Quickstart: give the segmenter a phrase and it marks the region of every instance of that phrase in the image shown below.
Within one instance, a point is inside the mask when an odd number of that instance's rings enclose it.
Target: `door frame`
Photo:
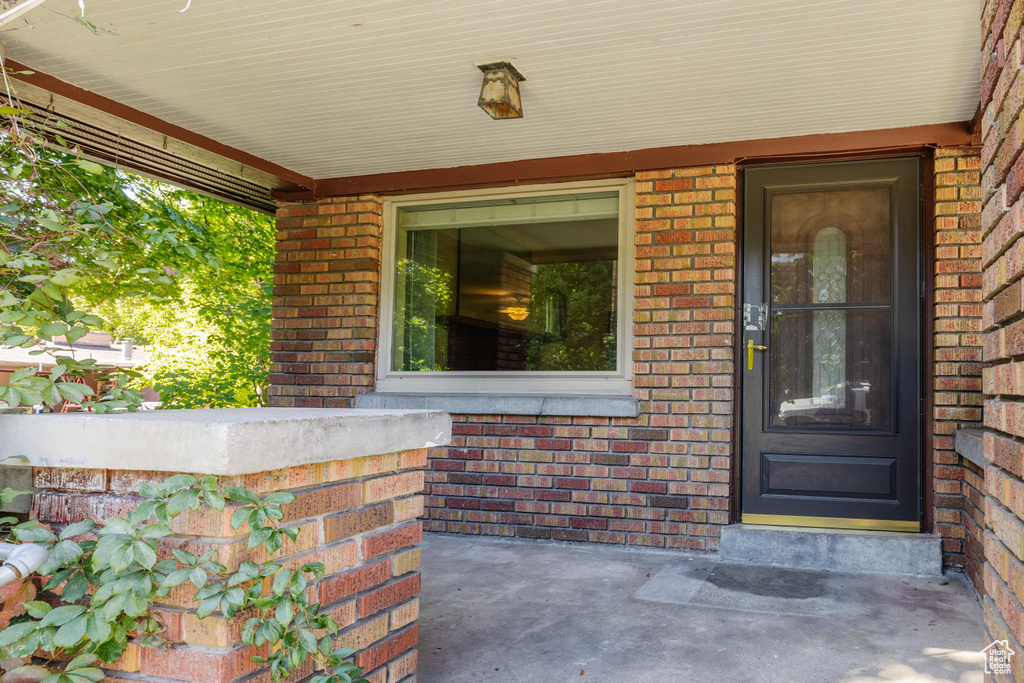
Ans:
[[[921,208],[918,253],[923,289],[920,338],[920,458],[922,470],[919,474],[921,483],[920,500],[921,533],[933,533],[935,492],[931,483],[934,478],[934,332],[935,316],[934,283],[935,193],[935,146],[897,146],[884,150],[870,149],[821,156],[805,155],[750,157],[736,161],[736,262],[734,282],[735,292],[734,320],[735,324],[733,384],[734,398],[730,503],[729,524],[740,523],[742,511],[743,415],[742,405],[743,385],[744,336],[742,328],[743,298],[745,279],[745,170],[762,166],[795,165],[877,159],[915,157],[920,159],[921,177],[919,204]]]

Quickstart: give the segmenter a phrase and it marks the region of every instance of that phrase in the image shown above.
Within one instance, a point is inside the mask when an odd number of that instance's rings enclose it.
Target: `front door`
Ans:
[[[921,340],[920,161],[916,158],[894,159],[752,168],[745,172],[744,271],[741,348],[742,406],[742,521],[748,523],[919,531],[921,507]]]

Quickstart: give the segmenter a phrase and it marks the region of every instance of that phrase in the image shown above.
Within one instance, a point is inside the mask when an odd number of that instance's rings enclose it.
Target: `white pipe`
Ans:
[[[0,27],[1,27],[14,20],[29,10],[42,4],[46,0],[26,0],[26,1],[5,12],[0,15]]]
[[[26,578],[39,568],[47,559],[49,552],[47,549],[41,546],[29,543],[20,545],[11,552],[4,564],[4,567],[11,567],[19,574],[21,578]]]
[[[20,578],[26,578],[40,567],[47,559],[49,552],[46,548],[33,544],[18,544],[0,543],[0,557],[5,560],[3,565],[0,569],[0,587]]]
[[[19,577],[16,571],[10,567],[4,566],[0,568],[0,586],[6,585],[12,581],[17,580]]]

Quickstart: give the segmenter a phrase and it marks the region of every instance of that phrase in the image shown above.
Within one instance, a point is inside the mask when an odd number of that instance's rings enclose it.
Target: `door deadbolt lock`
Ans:
[[[749,370],[753,370],[754,350],[764,351],[769,347],[763,345],[756,345],[752,339],[748,339],[747,346],[747,361],[748,359],[747,368]]]

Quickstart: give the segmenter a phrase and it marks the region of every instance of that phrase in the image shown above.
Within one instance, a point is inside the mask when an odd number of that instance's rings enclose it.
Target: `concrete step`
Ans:
[[[723,527],[719,548],[722,561],[776,566],[789,568],[854,572],[924,575],[942,575],[941,541],[937,535],[890,532],[735,524]]]

